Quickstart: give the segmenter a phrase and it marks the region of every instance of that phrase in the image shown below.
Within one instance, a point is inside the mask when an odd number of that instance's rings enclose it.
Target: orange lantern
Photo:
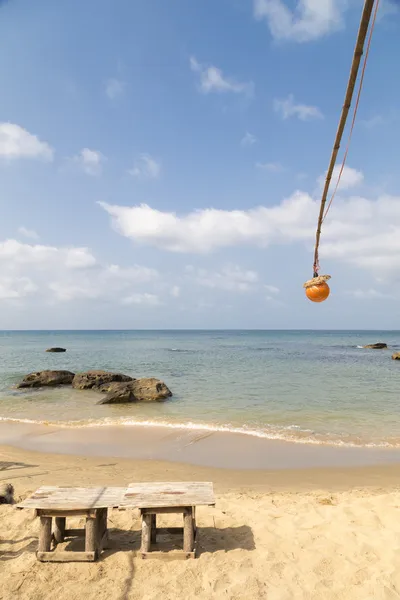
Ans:
[[[326,283],[331,277],[327,275],[315,277],[304,284],[305,289],[307,298],[313,302],[319,303],[325,301],[328,297],[330,293],[330,289],[328,284]]]

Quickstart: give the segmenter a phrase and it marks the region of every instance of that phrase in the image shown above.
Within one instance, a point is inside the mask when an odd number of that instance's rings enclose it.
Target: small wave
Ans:
[[[319,434],[313,430],[303,429],[297,425],[281,426],[283,427],[267,426],[271,429],[254,429],[246,426],[240,427],[235,426],[188,422],[182,423],[174,423],[163,421],[141,420],[135,420],[128,417],[97,419],[86,421],[53,421],[0,417],[0,422],[9,422],[25,424],[53,426],[66,429],[71,428],[86,429],[84,428],[125,427],[162,428],[178,430],[203,431],[211,433],[223,433],[244,435],[274,441],[279,441],[309,445],[330,446],[348,448],[376,448],[395,449],[400,448],[400,440],[370,442],[358,440],[342,440],[338,434]]]
[[[195,350],[188,349],[170,348],[165,349],[169,352],[186,353],[192,354],[198,352]]]

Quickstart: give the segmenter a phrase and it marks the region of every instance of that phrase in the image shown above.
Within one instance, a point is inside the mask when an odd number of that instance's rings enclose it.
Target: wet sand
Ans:
[[[144,460],[163,460],[201,466],[231,469],[257,469],[261,470],[336,467],[350,467],[400,464],[400,449],[345,447],[275,441],[241,434],[222,432],[209,432],[202,430],[175,429],[166,427],[131,426],[107,427],[61,428],[49,425],[0,422],[0,444],[7,444],[27,450],[74,455],[126,458]]]

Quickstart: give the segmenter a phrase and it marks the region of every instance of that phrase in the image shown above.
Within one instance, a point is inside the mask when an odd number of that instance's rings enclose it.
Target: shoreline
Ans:
[[[164,461],[202,467],[232,470],[269,470],[327,468],[370,467],[384,465],[400,465],[400,449],[386,448],[354,447],[334,446],[291,442],[254,437],[244,434],[228,432],[173,428],[158,426],[154,427],[133,425],[116,427],[110,426],[70,428],[36,424],[7,422],[3,421],[0,425],[0,445],[7,446],[27,451],[33,451],[66,456],[111,457],[120,459]]]

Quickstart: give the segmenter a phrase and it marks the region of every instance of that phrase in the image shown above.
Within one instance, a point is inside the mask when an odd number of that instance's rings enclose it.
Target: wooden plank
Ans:
[[[183,527],[167,527],[165,528],[157,528],[157,535],[159,536],[163,536],[167,535],[168,536],[172,536],[176,535],[182,537],[183,540],[183,531],[184,531]]]
[[[107,508],[118,507],[126,490],[126,487],[89,487],[81,488],[77,487],[43,486],[16,507],[20,508],[60,510],[62,509],[73,510],[99,508]]]
[[[64,534],[65,538],[70,537],[84,537],[85,533],[85,529],[83,528],[72,528],[70,529],[66,529]]]
[[[165,561],[181,560],[194,559],[196,558],[196,551],[189,552],[181,551],[173,551],[169,552],[157,551],[153,551],[145,553],[141,552],[142,559],[161,559]]]
[[[95,552],[76,552],[70,551],[48,552],[41,552],[39,550],[36,554],[38,560],[42,562],[94,562],[97,557]]]
[[[177,506],[175,507],[169,507],[147,508],[140,508],[141,515],[142,514],[155,514],[153,515],[162,514],[184,514],[187,509],[187,507],[183,506]]]
[[[41,517],[40,520],[39,536],[38,547],[38,551],[43,552],[49,552],[51,547],[51,537],[52,519],[49,517]]]
[[[210,482],[147,482],[149,483],[130,484],[124,496],[120,505],[121,508],[147,508],[166,507],[193,506],[206,505],[211,506],[215,505],[215,498],[213,490],[213,484]]]
[[[56,510],[46,509],[37,509],[37,516],[46,517],[68,517],[70,516],[94,518],[96,515],[96,510],[80,509],[69,510],[67,509]]]

